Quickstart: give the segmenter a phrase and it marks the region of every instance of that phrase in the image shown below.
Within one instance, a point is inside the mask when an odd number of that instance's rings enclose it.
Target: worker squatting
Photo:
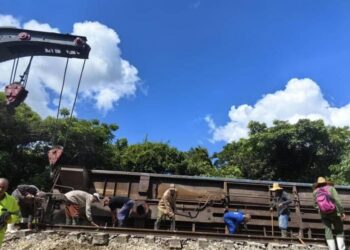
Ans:
[[[100,227],[93,219],[91,207],[93,203],[100,203],[110,211],[113,226],[124,227],[129,215],[135,204],[135,201],[127,197],[118,196],[104,197],[97,193],[91,194],[87,192],[79,190],[75,190],[65,193],[65,216],[67,225],[79,225],[83,217],[94,227]],[[0,243],[2,242],[7,228],[9,232],[15,231],[14,223],[19,222],[27,223],[28,228],[32,228],[32,223],[41,201],[45,200],[46,194],[33,185],[19,185],[10,195],[6,192],[10,183],[4,178],[0,178]],[[338,194],[333,184],[322,177],[319,177],[314,185],[313,195],[315,203],[315,208],[317,208],[325,228],[325,235],[328,246],[330,250],[336,250],[336,246],[341,250],[345,250],[343,223],[346,217]],[[278,183],[274,183],[270,191],[274,194],[270,206],[270,211],[277,210],[278,218],[278,223],[282,237],[287,237],[287,233],[290,210],[289,206],[292,202],[287,192]],[[175,220],[177,193],[178,192],[174,184],[170,184],[163,194],[158,204],[157,218],[154,225],[155,230],[160,229],[161,223],[166,220],[170,220],[170,230],[175,230]],[[226,208],[223,215],[223,219],[229,233],[234,234],[242,223],[244,225],[252,218],[251,215],[241,211],[232,211]]]

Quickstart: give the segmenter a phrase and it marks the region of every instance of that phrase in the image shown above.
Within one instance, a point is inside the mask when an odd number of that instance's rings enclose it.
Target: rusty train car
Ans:
[[[97,192],[104,196],[126,196],[135,200],[136,204],[130,216],[134,220],[131,226],[152,228],[157,215],[157,204],[163,193],[171,183],[175,184],[178,191],[176,219],[176,230],[187,230],[193,232],[204,232],[227,233],[223,220],[224,209],[241,210],[252,215],[252,220],[248,223],[246,228],[238,231],[243,234],[270,236],[279,234],[277,214],[273,212],[273,220],[271,219],[270,204],[273,194],[268,190],[272,185],[272,181],[257,181],[241,179],[217,178],[186,176],[128,172],[100,170],[87,170],[81,167],[65,166],[59,169],[55,176],[53,187],[54,192],[61,193],[76,189],[83,190],[91,193]],[[294,201],[290,207],[291,211],[289,226],[289,235],[304,238],[324,238],[324,229],[314,205],[312,194],[312,184],[302,183],[280,182],[283,187],[291,196]],[[350,186],[336,186],[341,198],[346,214],[350,214]],[[98,218],[108,216],[103,207],[95,207],[93,212]],[[346,235],[350,234],[350,224],[347,220],[345,224]]]

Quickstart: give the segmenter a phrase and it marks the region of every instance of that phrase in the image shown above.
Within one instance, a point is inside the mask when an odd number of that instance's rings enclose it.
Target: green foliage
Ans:
[[[349,132],[347,128],[340,128],[328,127],[324,125],[323,121],[300,120],[293,125],[283,121],[275,121],[273,126],[269,128],[264,124],[253,122],[249,123],[250,133],[249,138],[230,143],[225,146],[222,152],[216,154],[216,160],[215,165],[221,168],[230,167],[234,169],[239,169],[243,178],[258,179],[310,182],[314,181],[317,176],[327,176],[331,174],[328,166],[338,163],[343,152],[348,144],[350,136]]]
[[[26,183],[30,179],[43,174],[45,167],[43,151],[32,145],[29,150],[23,147],[31,142],[37,141],[41,136],[41,118],[26,105],[22,104],[14,110],[7,109],[3,93],[0,93],[0,176],[6,177],[10,180],[11,188],[15,188],[19,183]],[[37,183],[40,186],[47,187],[48,179],[44,179],[41,184]]]
[[[237,166],[226,166],[218,170],[215,176],[221,177],[232,178],[243,178],[242,173],[239,167]]]
[[[50,145],[64,145],[64,154],[60,163],[85,166],[89,168],[102,168],[107,169],[112,167],[111,162],[114,152],[114,148],[112,142],[114,138],[114,132],[118,129],[118,125],[101,123],[97,120],[80,120],[75,118],[69,119],[67,114],[64,109],[60,111],[64,118],[57,120],[51,116],[42,121],[39,115],[31,110],[27,105],[23,103],[13,110],[9,110],[6,106],[4,93],[0,93],[0,175],[7,177],[10,181],[13,187],[21,183],[32,183],[44,188],[48,188],[50,184],[47,154]]]
[[[154,173],[166,173],[192,175],[202,175],[209,176],[216,175],[216,170],[212,164],[206,149],[199,147],[190,149],[188,152],[182,152],[173,147],[172,147],[165,143],[160,143],[150,142],[146,140],[142,143],[132,145],[128,146],[127,138],[117,140],[115,144],[114,149],[115,156],[114,154],[113,162],[117,169],[125,171],[147,172]]]
[[[146,172],[157,173],[168,173],[185,174],[184,154],[176,149],[164,143],[154,143],[146,141],[144,143],[136,144],[127,147],[120,151],[121,157],[119,169],[126,171]]]
[[[332,173],[330,177],[330,178],[334,183],[348,185],[350,184],[350,151],[347,151],[343,156],[341,162],[338,164],[337,164],[330,166],[330,169]]]
[[[68,108],[64,108],[60,109],[59,113],[63,118],[67,118],[70,114],[70,112]]]
[[[265,123],[261,123],[254,121],[250,121],[248,125],[249,133],[250,136],[255,134],[264,132],[267,128],[266,124]]]
[[[216,176],[218,175],[217,170],[213,165],[210,159],[207,149],[206,149],[202,147],[195,147],[197,148],[192,148],[187,152],[185,154],[185,164],[187,165],[186,170],[186,174],[191,175],[212,176]]]

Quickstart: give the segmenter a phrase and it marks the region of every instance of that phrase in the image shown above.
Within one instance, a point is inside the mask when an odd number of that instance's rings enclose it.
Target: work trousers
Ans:
[[[117,215],[118,222],[119,226],[124,226],[125,224],[125,219],[127,219],[129,215],[130,211],[133,207],[135,203],[133,200],[130,200],[124,204],[118,212]]]
[[[280,216],[279,214],[278,220],[279,224],[279,228],[282,230],[287,230],[288,226],[288,224],[289,216],[286,214],[281,214]]]
[[[156,219],[155,225],[155,229],[159,229],[161,221],[163,221],[167,219],[168,217],[171,221],[170,231],[171,230],[175,230],[175,214],[173,218],[171,218],[166,214],[164,210],[158,208],[157,221]]]
[[[340,217],[340,215],[339,217],[335,211],[334,213],[333,213],[326,215],[322,214],[321,219],[325,227],[325,236],[327,240],[332,239],[334,239],[332,227],[334,228],[334,234],[339,237],[344,237],[343,223]]]
[[[230,234],[234,234],[238,225],[237,226],[236,222],[231,219],[225,219],[224,221]]]

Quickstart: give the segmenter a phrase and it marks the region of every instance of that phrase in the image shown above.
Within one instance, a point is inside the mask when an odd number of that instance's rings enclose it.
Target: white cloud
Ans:
[[[137,69],[127,61],[121,57],[121,51],[119,47],[120,40],[116,31],[98,22],[84,21],[86,22],[76,23],[73,26],[72,34],[86,36],[91,47],[90,55],[86,63],[79,94],[80,99],[82,98],[92,101],[97,109],[104,112],[111,110],[117,103],[122,98],[135,95],[140,81]],[[56,114],[59,94],[61,88],[66,60],[65,58],[39,57],[34,57],[27,86],[29,92],[26,102],[36,111],[43,116],[52,115]],[[67,72],[65,88],[63,93],[62,106],[70,109],[72,105],[83,61],[78,59],[70,59]],[[29,29],[53,32],[60,32],[58,28],[51,27],[49,24],[39,22],[35,20],[31,20],[21,25],[18,19],[11,16],[0,15],[0,26],[10,25]],[[0,74],[0,88],[9,82],[12,62],[0,63],[0,72],[10,72],[7,74]],[[17,75],[24,71],[29,59],[25,58],[20,60]]]
[[[23,28],[26,29],[33,30],[37,30],[47,32],[54,32],[59,33],[59,29],[57,28],[52,28],[49,24],[45,23],[39,23],[39,22],[35,20],[31,20],[26,23],[24,23]]]
[[[0,13],[0,25],[3,26],[7,26],[18,27],[16,28],[20,27],[20,22],[12,16],[10,15],[1,15]]]
[[[224,141],[228,142],[235,141],[248,136],[248,131],[247,126],[250,121],[257,121],[266,123],[270,127],[274,120],[281,120],[288,121],[295,124],[299,119],[306,118],[312,120],[323,119],[327,125],[342,126],[350,125],[350,104],[339,108],[331,106],[324,98],[320,88],[313,80],[307,79],[291,79],[287,84],[284,90],[277,91],[274,93],[265,95],[252,106],[245,104],[236,107],[232,106],[228,114],[230,121],[225,125],[221,126],[217,126],[209,115],[205,119],[208,124],[212,136],[211,141]]]

